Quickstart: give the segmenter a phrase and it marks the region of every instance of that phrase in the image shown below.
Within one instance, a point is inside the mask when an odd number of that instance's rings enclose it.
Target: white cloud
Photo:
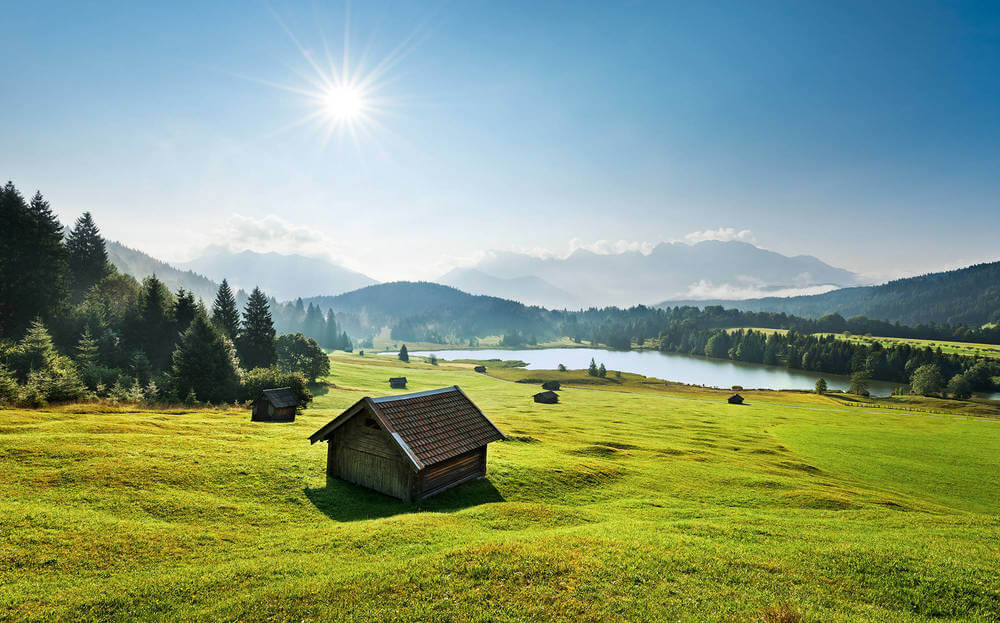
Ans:
[[[213,244],[233,252],[250,250],[261,253],[273,252],[284,254],[293,254],[327,259],[340,265],[357,270],[353,265],[352,254],[332,237],[315,228],[294,224],[278,216],[271,214],[259,218],[233,213],[211,238]]]
[[[738,230],[733,227],[723,227],[713,230],[705,230],[692,232],[684,236],[685,241],[691,244],[706,241],[739,241],[751,243],[755,243],[755,238],[752,231],[748,229]]]
[[[837,289],[836,285],[819,285],[800,287],[769,289],[758,284],[720,284],[716,285],[709,281],[702,280],[688,286],[687,293],[677,298],[696,300],[715,299],[738,300],[771,297],[782,297],[821,294]]]

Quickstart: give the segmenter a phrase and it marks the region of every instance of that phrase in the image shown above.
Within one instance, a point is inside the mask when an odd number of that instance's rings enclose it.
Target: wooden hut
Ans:
[[[460,484],[485,476],[487,443],[507,439],[457,386],[395,396],[363,398],[311,436],[310,443],[328,442],[327,474],[376,490],[407,502],[423,499]]]
[[[474,372],[485,374],[486,372],[486,366],[480,365],[478,365],[474,367]]]
[[[539,393],[534,394],[533,398],[536,403],[549,404],[558,404],[558,395],[553,391],[544,391]]]
[[[402,389],[406,389],[407,381],[406,377],[389,377],[389,383],[391,388]]]
[[[559,381],[552,380],[544,382],[541,386],[544,390],[556,391],[560,390],[560,385]]]
[[[289,386],[280,388],[268,389],[263,390],[258,398],[251,404],[251,421],[289,422],[294,421],[297,410],[300,404],[298,397]]]
[[[727,400],[729,404],[733,404],[742,405],[744,400],[743,397],[736,393],[729,397]]]

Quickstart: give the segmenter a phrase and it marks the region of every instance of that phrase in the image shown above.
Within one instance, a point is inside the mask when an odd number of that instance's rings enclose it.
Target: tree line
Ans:
[[[329,360],[317,340],[300,333],[277,335],[269,298],[257,287],[248,297],[241,313],[229,284],[223,279],[211,310],[183,288],[172,294],[155,275],[139,281],[118,272],[108,259],[105,243],[90,212],[78,218],[68,235],[40,192],[27,201],[10,181],[0,191],[0,315],[0,401],[31,405],[96,397],[157,403],[192,402],[225,403],[254,399],[264,387],[291,386],[305,403],[312,399],[305,384],[329,372]],[[324,342],[331,331],[327,318],[323,318]],[[335,335],[338,345],[347,336]]]

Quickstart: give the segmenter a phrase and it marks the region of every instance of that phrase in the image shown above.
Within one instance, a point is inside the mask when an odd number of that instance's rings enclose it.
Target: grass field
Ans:
[[[870,344],[878,342],[885,346],[904,343],[915,347],[924,348],[941,349],[944,353],[978,357],[1000,359],[1000,345],[917,339],[866,336],[839,334],[831,334],[841,339],[857,343]],[[832,335],[830,334],[815,334],[819,335]]]
[[[786,392],[747,392],[745,407],[726,405],[715,391],[625,378],[563,390],[559,405],[537,405],[529,399],[538,386],[477,374],[466,366],[411,364],[380,358],[336,355],[332,374],[311,408],[291,424],[252,424],[244,409],[149,411],[85,405],[39,410],[0,410],[0,620],[539,621],[997,621],[1000,616],[1000,495],[996,487],[1000,424],[991,420],[842,406],[837,398]],[[361,396],[389,394],[386,378],[407,375],[411,392],[458,383],[511,439],[489,447],[488,478],[411,506],[324,476],[325,447],[308,445],[307,436]]]

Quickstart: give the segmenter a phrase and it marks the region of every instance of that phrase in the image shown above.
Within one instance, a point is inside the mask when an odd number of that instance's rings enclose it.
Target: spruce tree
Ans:
[[[128,337],[133,347],[144,351],[154,370],[159,371],[169,366],[171,354],[174,348],[176,335],[172,316],[173,298],[166,286],[155,275],[145,278],[140,289],[137,310],[129,324]]]
[[[193,292],[185,290],[184,288],[179,288],[172,306],[172,314],[174,322],[175,331],[178,336],[186,330],[198,312],[198,305]]]
[[[90,212],[86,212],[78,218],[66,241],[73,299],[77,301],[81,300],[93,285],[112,272],[112,268],[109,263],[104,239],[102,238]]]
[[[336,350],[339,344],[339,331],[333,310],[329,310],[326,317],[326,322],[323,340],[318,340],[325,349]]]
[[[409,363],[409,357],[406,345],[404,343],[400,348],[398,356],[399,360],[404,362]]]
[[[303,332],[306,336],[314,339],[318,341],[324,340],[326,329],[326,323],[320,308],[312,303],[310,303],[305,313],[303,324]]]
[[[86,327],[76,346],[76,363],[82,368],[92,366],[98,363],[99,352],[98,345],[91,334],[89,328]]]
[[[243,367],[248,370],[260,367],[268,367],[274,365],[277,359],[276,354],[275,331],[267,297],[257,286],[251,294],[246,306],[243,316],[243,330],[238,340],[239,357]]]
[[[222,333],[232,341],[236,340],[239,330],[240,319],[235,298],[231,289],[227,281],[223,279],[216,296],[212,311],[212,322]]]
[[[172,378],[178,395],[191,397],[193,395],[197,400],[215,403],[222,403],[236,400],[239,394],[239,384],[240,380],[235,353],[231,342],[201,314],[197,314],[181,337],[177,347],[172,356]]]
[[[0,191],[0,336],[16,337],[21,335],[35,317],[51,318],[56,314],[67,296],[68,267],[61,225],[40,193],[36,194],[28,204],[10,181]]]

